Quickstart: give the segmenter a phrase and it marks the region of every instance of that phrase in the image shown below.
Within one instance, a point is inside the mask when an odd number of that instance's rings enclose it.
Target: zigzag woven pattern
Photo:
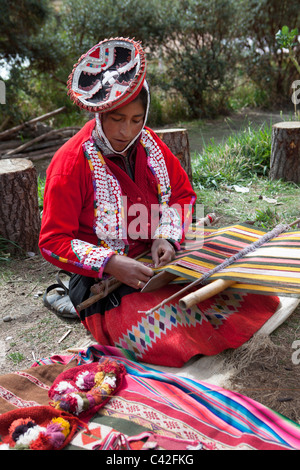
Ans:
[[[178,327],[189,328],[199,326],[208,321],[216,330],[232,315],[238,312],[244,299],[247,294],[237,293],[232,293],[224,293],[219,296],[216,303],[201,310],[197,306],[184,310],[179,307],[177,303],[166,304],[164,307],[157,310],[149,317],[142,317],[140,321],[129,329],[119,340],[117,346],[124,349],[133,351],[137,360],[141,360],[145,353],[150,350],[158,340],[163,340],[164,335],[168,335]]]

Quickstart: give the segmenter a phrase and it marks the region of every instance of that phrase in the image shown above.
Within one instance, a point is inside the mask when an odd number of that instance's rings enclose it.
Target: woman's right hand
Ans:
[[[130,286],[136,289],[142,289],[149,280],[152,277],[153,273],[152,269],[146,266],[140,262],[134,259],[121,255],[113,255],[106,264],[105,268],[105,272],[111,275],[117,279],[121,282]]]

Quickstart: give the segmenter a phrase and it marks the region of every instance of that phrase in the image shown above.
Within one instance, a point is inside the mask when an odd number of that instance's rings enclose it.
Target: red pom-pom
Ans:
[[[43,433],[40,433],[37,439],[34,441],[30,443],[30,449],[33,450],[50,450],[52,449],[52,445],[49,436]]]

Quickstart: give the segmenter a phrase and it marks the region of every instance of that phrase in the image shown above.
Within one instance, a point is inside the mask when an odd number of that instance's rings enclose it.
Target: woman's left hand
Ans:
[[[159,239],[155,239],[153,243],[152,242],[151,253],[152,257],[155,267],[158,267],[163,266],[170,262],[174,259],[175,255],[175,250],[172,244],[167,241],[168,240],[161,238],[157,238]]]

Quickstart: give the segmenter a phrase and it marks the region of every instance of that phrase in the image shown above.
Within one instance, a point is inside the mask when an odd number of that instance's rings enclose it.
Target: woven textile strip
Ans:
[[[226,268],[210,277],[212,281],[219,278],[235,280],[238,282],[231,288],[266,294],[299,296],[300,292],[300,230],[284,233],[264,244],[254,252],[245,256]],[[210,228],[196,230],[197,236],[192,237],[192,233],[188,234],[186,243],[184,247],[185,252],[179,252],[175,261],[163,269],[178,276],[175,282],[187,282],[199,279],[210,270],[255,241],[265,234],[265,230],[255,228],[246,224],[239,224],[218,229]],[[194,244],[196,249],[192,250]]]

